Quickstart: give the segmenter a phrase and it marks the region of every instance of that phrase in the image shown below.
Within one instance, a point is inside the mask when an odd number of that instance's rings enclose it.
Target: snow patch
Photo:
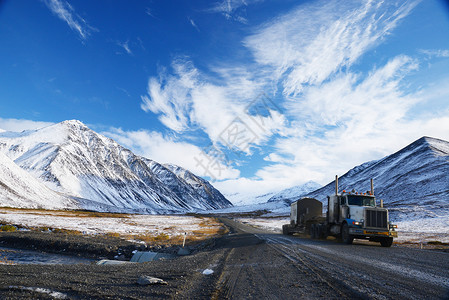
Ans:
[[[10,289],[27,290],[42,294],[46,294],[56,299],[67,299],[68,297],[68,295],[60,292],[49,290],[51,289],[37,287],[33,287],[15,286],[9,286],[9,290]]]
[[[214,273],[215,272],[211,269],[206,269],[201,273],[204,275],[210,275]]]

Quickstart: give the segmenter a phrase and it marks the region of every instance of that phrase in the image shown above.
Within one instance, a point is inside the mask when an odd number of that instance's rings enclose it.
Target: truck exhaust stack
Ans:
[[[373,180],[372,177],[370,181],[371,183],[371,195],[374,195],[374,193]]]
[[[336,175],[335,178],[335,195],[338,195],[338,175]]]

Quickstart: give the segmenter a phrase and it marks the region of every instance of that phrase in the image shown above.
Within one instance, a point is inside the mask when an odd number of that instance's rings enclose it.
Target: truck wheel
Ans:
[[[327,227],[326,225],[322,225],[322,237],[325,241],[327,239],[329,234],[328,233]]]
[[[391,247],[393,242],[393,238],[391,237],[387,237],[389,238],[383,238],[380,242],[382,247]]]
[[[354,238],[353,236],[349,234],[349,228],[346,222],[342,225],[341,234],[342,242],[346,244],[352,244]]]
[[[319,226],[318,224],[319,232],[319,238],[321,239],[325,239],[323,240],[327,239],[328,235],[327,232],[327,228],[324,224],[320,224]]]
[[[310,228],[310,231],[311,239],[315,239],[317,238],[316,233],[316,225],[314,224],[312,224]]]
[[[282,229],[283,235],[289,235],[289,226],[290,225],[286,224],[282,226]]]
[[[319,224],[316,226],[317,230],[317,237],[318,239],[322,239],[323,238],[324,230],[323,226],[320,224]]]

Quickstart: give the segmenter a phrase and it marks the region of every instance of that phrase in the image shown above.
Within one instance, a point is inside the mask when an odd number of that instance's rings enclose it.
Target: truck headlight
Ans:
[[[363,222],[353,221],[352,223],[353,225],[362,226],[363,224]]]

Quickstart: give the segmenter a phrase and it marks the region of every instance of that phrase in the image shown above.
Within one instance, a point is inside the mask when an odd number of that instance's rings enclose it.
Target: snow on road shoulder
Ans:
[[[236,218],[236,220],[244,224],[254,226],[270,231],[277,233],[281,233],[282,231],[282,225],[290,223],[290,221],[288,217],[279,217],[275,218],[271,217],[266,218],[262,217],[257,217],[259,218]]]

